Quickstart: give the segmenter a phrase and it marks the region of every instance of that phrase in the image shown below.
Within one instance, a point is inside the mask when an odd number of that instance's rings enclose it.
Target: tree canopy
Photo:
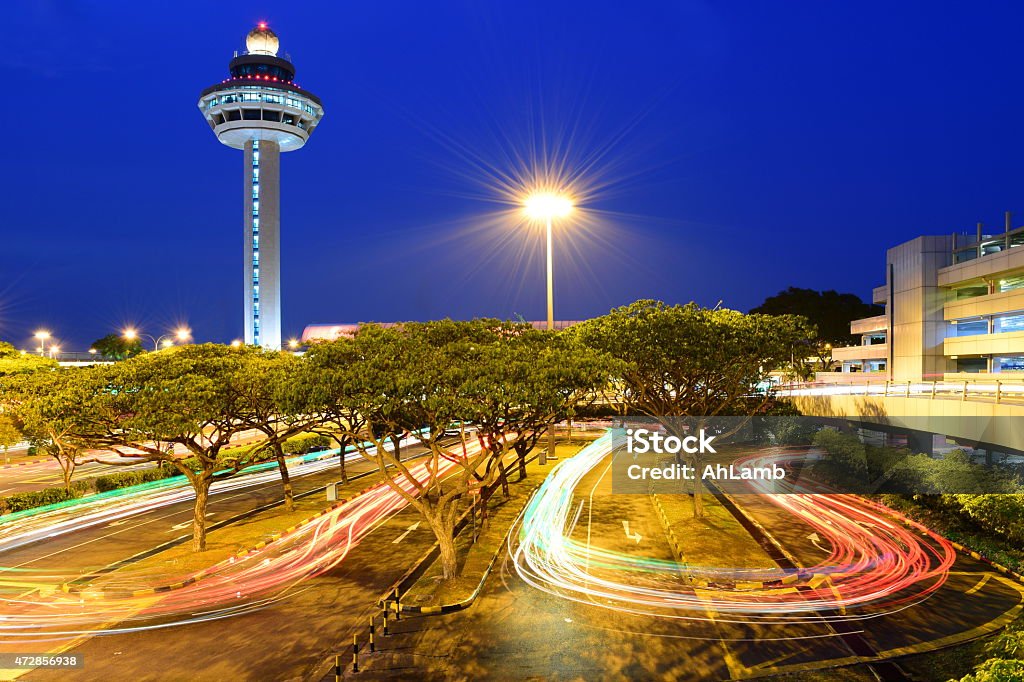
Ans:
[[[881,306],[865,302],[853,293],[840,293],[834,290],[820,291],[795,287],[789,288],[765,299],[760,305],[750,310],[750,313],[768,315],[799,315],[805,317],[816,329],[815,340],[832,345],[843,346],[857,343],[859,339],[850,333],[850,321],[882,314],[885,309]]]
[[[707,416],[756,413],[769,397],[755,390],[771,370],[791,361],[794,351],[814,333],[803,317],[789,315],[774,316],[742,313],[733,310],[703,308],[693,303],[671,306],[659,301],[642,300],[571,328],[570,332],[586,345],[608,354],[624,363],[616,388],[620,399],[634,411],[654,417]]]
[[[128,339],[121,335],[113,334],[109,334],[95,341],[91,344],[91,348],[95,349],[101,356],[113,360],[123,360],[140,354],[144,352],[141,340],[138,338]]]
[[[11,344],[0,341],[0,376],[33,372],[43,369],[51,369],[59,366],[55,360],[32,353],[20,351]]]

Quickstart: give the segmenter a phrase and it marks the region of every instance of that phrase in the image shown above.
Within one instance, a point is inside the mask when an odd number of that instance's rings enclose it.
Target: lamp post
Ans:
[[[39,351],[40,356],[44,356],[46,352],[45,349],[45,342],[51,338],[51,334],[45,330],[40,330],[35,333],[35,338],[40,342]]]
[[[122,334],[124,339],[131,341],[142,338],[148,338],[153,344],[153,350],[157,351],[162,347],[166,348],[174,345],[175,340],[183,343],[187,341],[191,338],[191,330],[185,327],[180,327],[171,334],[167,334],[157,337],[142,333],[133,328],[128,328],[124,329]]]
[[[523,202],[524,213],[529,220],[536,222],[543,222],[546,227],[546,283],[547,327],[548,331],[554,331],[553,274],[553,219],[566,217],[573,211],[573,201],[567,195],[549,191],[537,191],[528,195]],[[548,444],[547,453],[554,456],[555,444],[554,424],[552,424],[548,437]],[[546,464],[546,455],[542,453],[539,459],[540,464]]]

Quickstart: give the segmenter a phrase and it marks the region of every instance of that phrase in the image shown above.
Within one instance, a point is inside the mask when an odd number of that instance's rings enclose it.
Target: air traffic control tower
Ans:
[[[198,106],[220,142],[232,148],[244,150],[244,343],[275,349],[281,348],[280,242],[280,153],[302,148],[319,123],[324,112],[320,99],[294,82],[295,70],[289,59],[278,56],[279,40],[265,23],[261,23],[246,36],[246,52],[236,53],[229,66],[230,77],[202,91]]]

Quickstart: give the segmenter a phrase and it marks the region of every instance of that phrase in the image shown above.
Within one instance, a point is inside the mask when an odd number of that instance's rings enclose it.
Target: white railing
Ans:
[[[919,381],[869,380],[851,384],[842,384],[819,382],[784,384],[776,388],[779,396],[808,396],[855,395],[885,397],[895,397],[993,402],[998,403],[1024,403],[1024,379],[984,379],[957,381]]]

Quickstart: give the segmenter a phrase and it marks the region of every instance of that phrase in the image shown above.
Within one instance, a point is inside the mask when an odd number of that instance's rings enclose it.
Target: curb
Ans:
[[[937,531],[897,510],[877,501],[868,499],[868,501],[896,518],[905,525],[911,528],[919,529],[923,528],[943,537],[958,551],[986,564],[994,568],[997,572],[1024,584],[1024,574],[1019,573],[1010,568],[1003,565],[958,542],[949,539]]]
[[[32,461],[26,461],[10,464],[0,465],[0,470],[18,467],[24,466],[44,463],[46,460],[34,460]]]
[[[677,539],[667,515],[657,494],[653,492],[653,483],[650,489],[650,494],[661,523],[669,541],[670,548],[677,563],[679,563],[681,568],[685,565],[681,543]],[[691,576],[687,575],[687,580],[692,580]]]

